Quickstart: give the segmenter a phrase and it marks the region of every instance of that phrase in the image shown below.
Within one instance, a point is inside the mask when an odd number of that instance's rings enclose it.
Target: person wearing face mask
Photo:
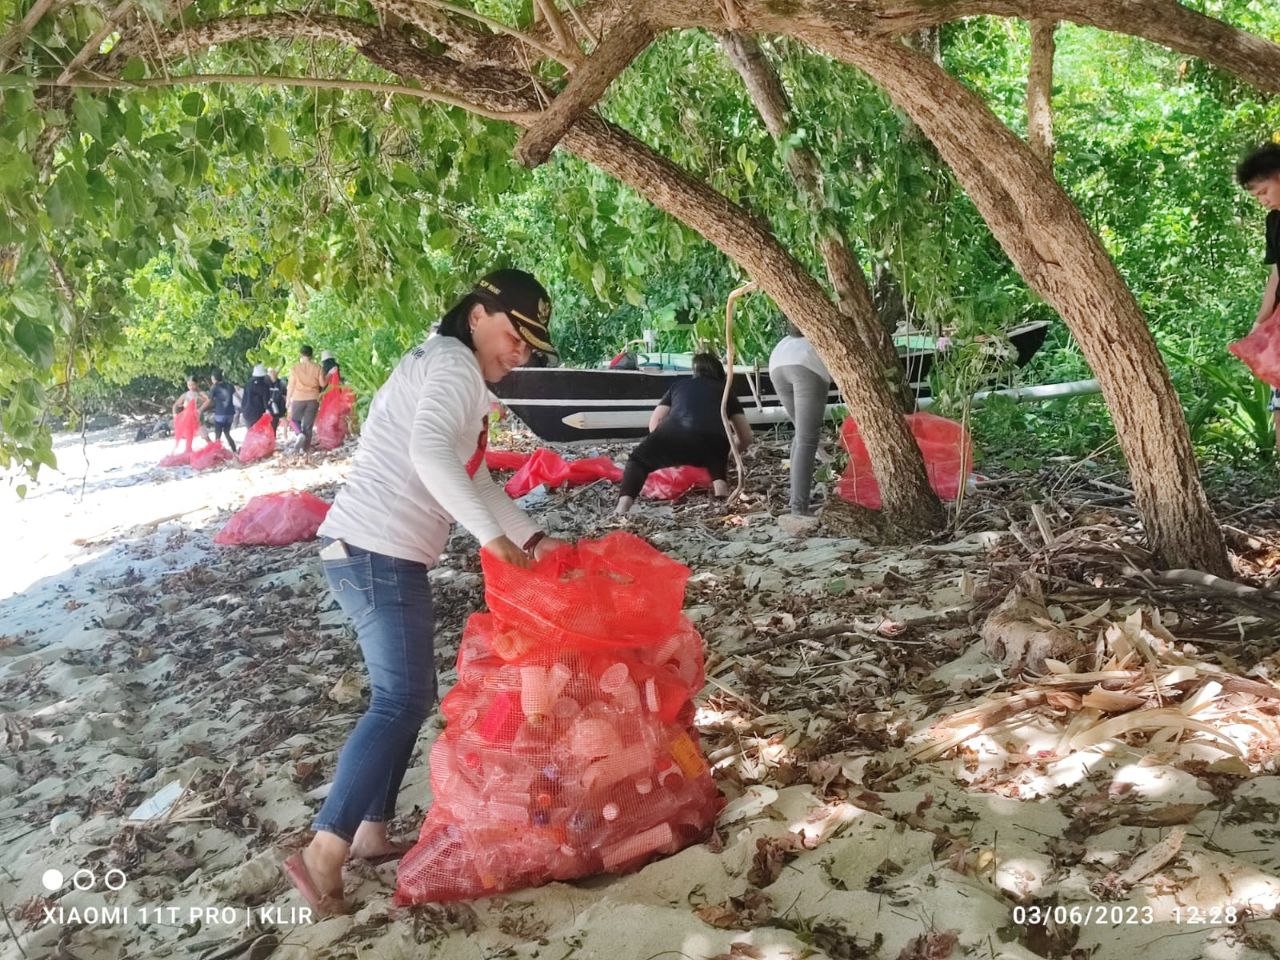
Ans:
[[[454,521],[461,523],[496,559],[527,567],[564,543],[546,535],[492,482],[485,463],[490,399],[487,387],[530,360],[533,350],[555,352],[548,335],[550,296],[532,275],[515,269],[488,273],[442,320],[438,333],[405,355],[372,402],[349,476],[319,530],[323,568],[332,593],[354,625],[370,677],[371,701],[339,755],[334,781],[314,825],[315,835],[308,847],[285,860],[285,874],[321,916],[344,911],[341,870],[348,857],[380,862],[400,858],[409,846],[394,844],[385,832],[421,726],[436,701],[432,604],[428,573],[444,551]]]

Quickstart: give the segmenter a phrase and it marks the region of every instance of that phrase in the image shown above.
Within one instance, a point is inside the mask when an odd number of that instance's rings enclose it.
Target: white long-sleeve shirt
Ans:
[[[357,449],[352,470],[318,533],[364,549],[434,566],[443,552],[453,521],[461,523],[482,545],[504,534],[520,546],[539,529],[492,480],[484,462],[490,397],[474,352],[455,337],[435,336],[405,355],[373,400]]]

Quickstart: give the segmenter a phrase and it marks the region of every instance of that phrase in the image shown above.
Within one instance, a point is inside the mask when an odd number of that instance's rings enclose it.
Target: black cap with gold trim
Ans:
[[[483,298],[493,301],[508,315],[520,336],[535,349],[550,354],[555,354],[556,350],[549,337],[551,306],[549,294],[536,278],[524,271],[512,269],[492,271],[475,284],[474,292]]]

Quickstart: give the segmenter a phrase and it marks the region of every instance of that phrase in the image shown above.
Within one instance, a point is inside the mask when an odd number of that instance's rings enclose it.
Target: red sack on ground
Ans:
[[[528,460],[531,455],[515,451],[487,449],[485,453],[485,460],[487,468],[491,471],[498,470],[519,470]]]
[[[191,453],[190,462],[192,467],[197,470],[204,470],[234,458],[234,454],[223,446],[220,441],[214,441]]]
[[[1228,350],[1247,365],[1256,377],[1273,386],[1280,387],[1280,308],[1243,338],[1229,345]]]
[[[340,446],[347,437],[349,421],[355,405],[356,396],[354,388],[336,385],[336,374],[331,374],[331,387],[322,395],[314,426],[314,435],[318,446],[325,450],[333,450]]]
[[[254,425],[249,428],[239,450],[239,459],[241,463],[250,463],[272,455],[275,451],[276,445],[276,437],[271,414],[265,412]]]
[[[573,461],[566,461],[553,451],[546,448],[539,448],[506,484],[504,489],[509,496],[516,498],[523,496],[539,485],[545,485],[549,490],[564,485],[581,485],[603,478],[617,483],[622,477],[622,470],[608,457],[597,457]]]
[[[189,448],[181,450],[177,450],[167,455],[159,462],[159,466],[164,467],[174,467],[190,465],[191,459],[191,450]]]
[[[173,438],[176,444],[185,441],[188,451],[191,447],[194,439],[199,429],[199,415],[194,401],[188,401],[182,410],[174,416]]]
[[[224,545],[282,545],[314,539],[331,505],[308,492],[285,492],[256,496],[232,516],[215,537],[213,542]]]
[[[925,412],[910,414],[906,418],[923,456],[930,485],[940,498],[954,501],[972,469],[974,457],[971,441],[963,426],[957,422]],[[836,486],[837,495],[870,509],[879,510],[882,504],[879,488],[872,471],[870,458],[853,418],[847,418],[841,428],[842,440],[850,456],[849,464]]]
[[[709,489],[713,486],[713,479],[706,468],[690,466],[664,468],[653,472],[647,478],[641,493],[643,497],[662,500],[677,500],[695,487]]]
[[[440,703],[447,724],[429,754],[433,801],[415,847],[400,861],[395,902],[400,905],[481,897],[552,881],[628,871],[707,836],[723,803],[693,730],[693,697],[704,683],[702,641],[681,611],[689,570],[627,532],[555,551],[526,571],[481,554],[490,614],[474,614],[466,624],[457,659],[458,682]]]
[[[620,482],[623,474],[622,469],[610,458],[606,456],[580,459],[568,462],[567,482],[570,486],[587,484],[603,479],[615,483]]]

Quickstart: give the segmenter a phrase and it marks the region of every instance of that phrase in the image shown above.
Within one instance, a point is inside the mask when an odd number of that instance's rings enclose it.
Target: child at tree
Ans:
[[[1271,266],[1255,322],[1255,326],[1268,318],[1280,305],[1280,195],[1280,144],[1268,143],[1253,151],[1242,160],[1237,169],[1237,180],[1267,211],[1265,226],[1265,263]],[[1272,389],[1271,409],[1278,428],[1276,432],[1277,446],[1280,447],[1280,390]]]

